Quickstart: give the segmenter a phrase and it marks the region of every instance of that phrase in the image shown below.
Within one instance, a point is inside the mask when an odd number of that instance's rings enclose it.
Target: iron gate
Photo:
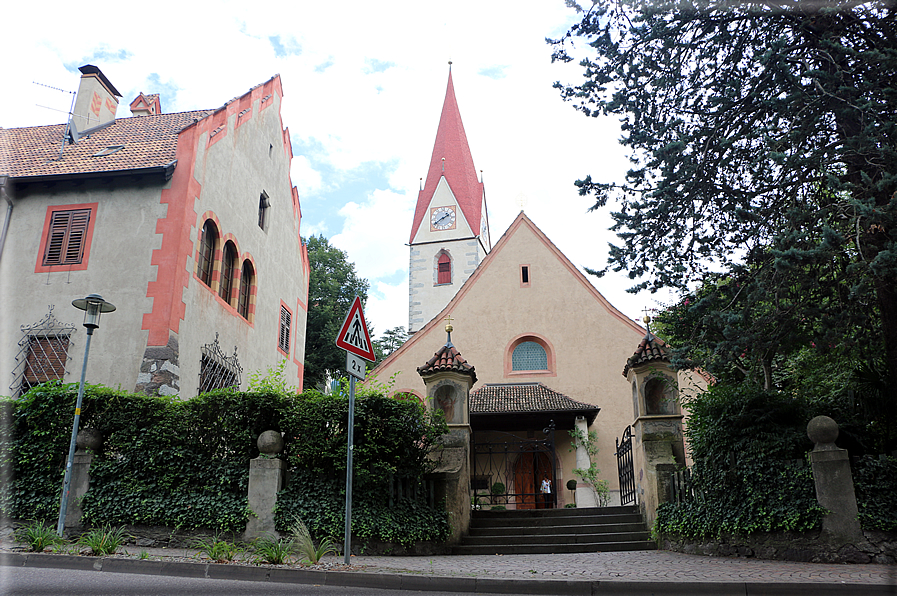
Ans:
[[[472,498],[471,507],[478,509],[485,505],[520,509],[553,508],[557,507],[557,461],[554,436],[555,426],[553,421],[541,431],[545,438],[525,438],[512,433],[497,431],[478,431],[472,434],[471,449],[473,461],[471,482]],[[546,478],[550,483],[550,493],[542,493],[542,482]]]
[[[624,430],[621,438],[616,440],[616,452],[620,492],[621,505],[635,504],[636,500],[636,490],[633,466],[632,439],[631,426],[627,426]]]

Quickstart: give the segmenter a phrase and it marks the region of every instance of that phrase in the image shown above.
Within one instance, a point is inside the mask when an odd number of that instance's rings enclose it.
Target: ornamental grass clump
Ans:
[[[115,554],[120,546],[123,544],[125,538],[124,527],[116,528],[108,525],[104,525],[98,528],[95,528],[81,535],[76,544],[89,548],[91,555],[100,556]]]
[[[323,557],[329,554],[336,554],[336,549],[330,537],[325,537],[315,546],[314,541],[305,523],[297,516],[290,530],[292,541],[296,549],[303,558],[302,561],[314,565],[318,564]]]
[[[193,547],[213,561],[221,563],[232,562],[243,550],[239,545],[221,539],[217,536],[199,539],[194,542]]]
[[[255,555],[253,562],[257,564],[267,563],[268,564],[280,565],[286,563],[289,559],[293,552],[293,542],[289,539],[279,539],[275,537],[263,537],[255,540],[253,544],[253,548]]]
[[[64,539],[57,535],[56,531],[53,527],[46,525],[43,519],[17,529],[14,534],[16,540],[27,544],[32,552],[43,552],[43,550],[53,546],[66,543]]]

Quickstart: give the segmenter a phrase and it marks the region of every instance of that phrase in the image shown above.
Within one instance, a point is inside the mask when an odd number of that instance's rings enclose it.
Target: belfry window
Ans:
[[[446,252],[442,252],[438,258],[437,263],[437,285],[450,284],[452,283],[452,265],[450,256]]]

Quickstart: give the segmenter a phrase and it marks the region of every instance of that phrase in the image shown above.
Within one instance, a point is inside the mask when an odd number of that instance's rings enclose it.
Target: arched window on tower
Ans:
[[[198,261],[197,274],[201,281],[210,288],[212,287],[212,273],[214,269],[214,254],[217,242],[218,235],[216,226],[212,220],[207,220],[203,226],[200,247],[200,252]]]
[[[250,305],[252,294],[252,289],[254,282],[254,269],[249,259],[245,259],[242,265],[240,290],[238,304],[238,311],[241,316],[248,321],[250,321]]]
[[[447,252],[441,251],[437,260],[437,285],[450,284],[452,283],[452,267],[451,258]]]
[[[237,262],[237,252],[233,242],[227,242],[223,250],[221,282],[219,288],[219,295],[223,300],[229,304],[231,303],[232,293],[235,277]]]

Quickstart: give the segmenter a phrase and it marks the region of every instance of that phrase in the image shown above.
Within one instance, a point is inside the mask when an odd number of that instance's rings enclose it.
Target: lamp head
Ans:
[[[99,327],[99,321],[101,313],[112,312],[117,308],[112,304],[105,301],[99,294],[91,294],[84,298],[73,300],[72,305],[81,310],[85,311],[85,315],[83,325],[88,329],[88,333],[92,333],[93,330]]]

